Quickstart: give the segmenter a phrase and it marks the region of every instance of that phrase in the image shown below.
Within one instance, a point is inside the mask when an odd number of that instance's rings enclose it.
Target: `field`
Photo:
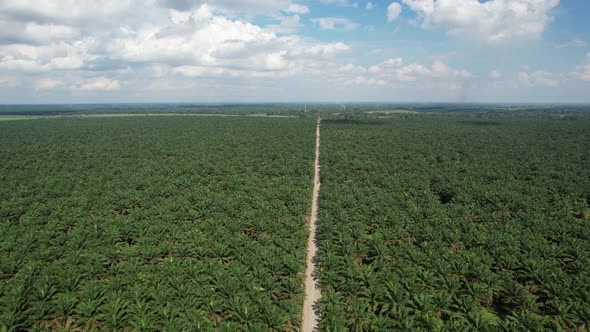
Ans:
[[[322,130],[322,189],[320,197],[319,248],[319,270],[322,286],[322,330],[478,331],[497,330],[511,331],[570,330],[587,331],[590,318],[590,123],[589,119],[574,121],[549,118],[533,113],[526,117],[500,116],[486,117],[434,114],[386,119],[357,118],[324,120]]]
[[[298,331],[301,327],[307,246],[313,187],[317,113],[321,115],[319,218],[317,225],[317,270],[321,286],[321,331],[589,331],[590,310],[590,114],[583,106],[557,107],[470,105],[349,105],[305,105],[277,105],[193,106],[84,106],[0,107],[0,133],[0,331],[44,330],[94,331]]]
[[[76,330],[193,331],[217,328],[227,330],[289,330],[298,327],[303,299],[303,276],[307,235],[306,222],[312,186],[315,134],[314,120],[234,117],[147,117],[63,118],[0,122],[0,325],[9,331],[30,330]]]
[[[43,118],[42,116],[26,115],[21,116],[19,115],[1,115],[0,113],[0,122],[7,121],[29,120],[34,120]]]
[[[79,118],[106,118],[129,117],[166,117],[170,116],[174,117],[199,116],[212,117],[210,116],[227,117],[256,117],[279,118],[287,118],[291,115],[271,114],[262,113],[241,115],[237,114],[214,113],[210,114],[206,113],[115,113],[111,114],[107,113],[102,114],[100,113],[87,113],[75,114],[53,115],[5,115],[0,112],[0,122],[7,121],[27,120],[48,119],[58,119],[63,117],[70,118],[78,117]]]

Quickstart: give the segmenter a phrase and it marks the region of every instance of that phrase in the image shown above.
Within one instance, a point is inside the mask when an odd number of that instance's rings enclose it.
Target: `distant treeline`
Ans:
[[[211,103],[179,103],[175,104],[156,103],[154,104],[84,104],[20,105],[0,105],[0,115],[62,116],[67,115],[100,114],[137,113],[222,114],[267,114],[271,115],[276,114],[305,117],[320,112],[325,114],[344,115],[353,115],[367,113],[371,116],[377,116],[394,112],[423,113],[490,113],[495,114],[506,113],[513,114],[540,113],[563,114],[585,114],[590,113],[590,105],[574,104],[551,105],[547,104],[487,104],[419,103],[415,104],[405,103],[352,103],[348,104],[328,103]]]

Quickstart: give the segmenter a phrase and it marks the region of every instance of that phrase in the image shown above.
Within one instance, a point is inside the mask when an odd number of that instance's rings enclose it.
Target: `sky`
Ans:
[[[371,0],[0,0],[0,104],[163,102],[430,102],[587,103],[590,99],[590,0]]]

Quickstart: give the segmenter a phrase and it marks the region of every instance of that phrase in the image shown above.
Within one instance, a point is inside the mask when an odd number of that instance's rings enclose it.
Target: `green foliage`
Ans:
[[[590,272],[590,221],[588,217],[590,185],[590,129],[587,120],[565,121],[557,117],[530,113],[525,117],[502,114],[400,114],[381,117],[346,115],[347,119],[324,120],[322,126],[322,188],[320,200],[319,247],[319,265],[322,288],[322,329],[326,331],[355,330],[493,331],[588,330],[588,320]]]
[[[33,330],[191,331],[228,330],[294,330],[299,324],[303,292],[302,277],[305,261],[307,233],[305,218],[311,197],[315,124],[312,119],[188,117],[65,118],[0,123],[0,325],[8,331]]]

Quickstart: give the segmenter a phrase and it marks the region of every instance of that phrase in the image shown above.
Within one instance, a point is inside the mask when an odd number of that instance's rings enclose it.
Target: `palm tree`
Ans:
[[[356,299],[348,304],[347,311],[348,317],[347,322],[347,326],[350,331],[361,332],[370,330],[369,329],[374,316],[369,310],[369,304],[361,299]]]

